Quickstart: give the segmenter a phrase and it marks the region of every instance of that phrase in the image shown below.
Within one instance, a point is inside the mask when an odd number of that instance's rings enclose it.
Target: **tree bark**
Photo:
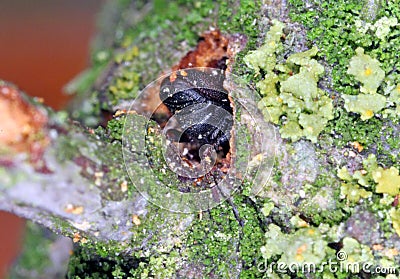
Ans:
[[[105,261],[114,268],[103,272],[109,276],[121,272],[121,277],[145,275],[160,278],[257,278],[244,276],[265,276],[256,268],[266,255],[261,252],[269,237],[264,234],[272,230],[269,224],[277,224],[287,236],[289,245],[295,231],[302,231],[293,223],[303,221],[305,226],[323,231],[323,224],[329,227],[330,246],[339,248],[346,237],[356,238],[360,244],[374,250],[379,243],[384,251],[400,250],[400,238],[395,234],[384,234],[382,227],[388,227],[388,221],[368,211],[362,203],[344,208],[345,201],[337,194],[343,182],[337,175],[338,166],[345,166],[354,171],[360,169],[367,154],[356,154],[352,146],[338,147],[329,138],[313,143],[305,139],[295,142],[282,139],[278,127],[266,122],[257,107],[260,96],[249,94],[236,77],[247,79],[253,74],[243,63],[241,55],[263,43],[272,19],[284,21],[292,40],[288,43],[285,55],[306,50],[307,42],[305,28],[289,19],[290,5],[285,1],[263,1],[250,10],[258,17],[256,21],[250,23],[248,15],[232,10],[227,18],[234,21],[242,22],[239,29],[223,30],[222,35],[206,35],[210,26],[218,28],[226,3],[206,4],[216,9],[201,10],[202,4],[198,4],[200,12],[194,13],[189,5],[181,5],[182,13],[190,13],[187,21],[172,12],[157,23],[160,7],[133,1],[109,1],[101,17],[101,28],[94,45],[92,66],[67,88],[77,94],[68,112],[55,112],[34,100],[27,97],[14,86],[4,82],[0,82],[0,108],[5,108],[0,126],[0,209],[34,221],[83,245],[76,250],[77,255],[86,255],[85,268],[94,270],[92,262]],[[178,188],[179,179],[163,171],[162,138],[155,122],[136,107],[131,108],[132,101],[145,86],[160,76],[194,59],[208,61],[223,57],[228,61],[224,86],[230,93],[235,109],[235,122],[232,140],[232,180],[238,185],[233,194],[230,189],[221,187],[201,200],[202,204],[211,202],[198,210],[188,205],[197,202],[182,200],[184,207],[171,197],[169,192],[157,187],[160,182],[173,181]],[[149,148],[135,149],[128,143],[139,141],[141,137],[150,139],[153,157],[147,163]],[[219,44],[225,39],[229,41],[221,57],[220,46],[207,47],[208,36],[218,37]],[[325,62],[326,75],[319,86],[332,91],[328,82],[331,70]],[[76,260],[69,274],[90,274],[91,270],[78,271]],[[385,120],[383,125],[399,131],[399,123]],[[372,225],[380,227],[377,235],[367,234]],[[196,36],[201,36],[205,52],[199,43],[196,50]],[[231,7],[244,7],[237,1],[230,1]],[[267,204],[272,204],[271,212],[265,213]],[[378,252],[372,259],[376,260],[381,256]],[[396,262],[397,254],[389,259]],[[185,38],[177,43],[179,35]],[[308,273],[310,279],[317,275]],[[145,188],[136,187],[145,183]],[[150,17],[154,11],[158,16]]]

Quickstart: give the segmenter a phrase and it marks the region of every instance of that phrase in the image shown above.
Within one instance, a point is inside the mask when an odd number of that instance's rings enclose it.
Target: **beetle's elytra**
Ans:
[[[190,143],[197,151],[203,144],[208,144],[213,146],[219,155],[225,157],[230,148],[229,142],[230,134],[233,124],[233,111],[228,96],[228,92],[223,88],[224,74],[224,70],[214,69],[208,71],[204,71],[196,69],[188,69],[175,72],[163,80],[160,89],[160,98],[177,120],[182,131],[179,138],[174,141]]]

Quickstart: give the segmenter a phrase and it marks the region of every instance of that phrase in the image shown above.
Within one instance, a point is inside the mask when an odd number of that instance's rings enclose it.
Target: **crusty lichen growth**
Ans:
[[[385,74],[383,70],[381,69],[379,61],[370,57],[370,56],[365,54],[363,48],[360,47],[355,50],[356,53],[357,54],[350,59],[349,67],[346,73],[353,75],[356,79],[362,83],[360,90],[362,93],[366,93],[371,94],[376,93],[378,88],[383,80]]]
[[[265,235],[266,239],[266,245],[261,248],[265,262],[261,267],[266,267],[265,271],[269,273],[268,278],[285,278],[274,269],[267,266],[268,261],[274,259],[275,264],[280,265],[279,271],[289,270],[298,276],[315,276],[315,278],[340,278],[342,272],[346,275],[346,271],[337,269],[336,271],[321,263],[326,259],[336,259],[336,251],[327,244],[338,241],[340,233],[340,228],[336,227],[330,227],[326,225],[322,225],[315,227],[309,225],[303,221],[301,227],[288,234],[283,233],[279,227],[271,223]],[[360,243],[356,239],[349,237],[343,237],[342,244],[341,253],[345,253],[346,257],[342,257],[342,261],[349,266],[353,263],[373,263],[374,259],[370,248]],[[315,269],[293,268],[295,265],[299,267],[303,265],[314,266]],[[359,271],[353,266],[349,272],[356,273]]]
[[[360,90],[363,93],[356,95],[349,95],[343,94],[342,96],[345,101],[344,107],[347,111],[352,112],[361,113],[361,120],[366,120],[372,117],[386,106],[386,97],[380,94],[377,94],[377,89],[381,84],[385,76],[384,72],[380,67],[380,62],[372,58],[368,55],[364,54],[364,49],[360,47],[356,49],[356,55],[351,58],[347,73],[353,75],[355,79],[362,83]]]
[[[262,69],[265,73],[261,81],[256,84],[263,98],[259,103],[259,108],[263,111],[266,120],[280,125],[280,130],[282,138],[289,138],[293,141],[297,141],[303,136],[315,143],[318,136],[333,117],[333,106],[331,100],[324,91],[319,88],[317,84],[320,76],[324,74],[324,67],[315,60],[311,58],[317,54],[318,50],[316,47],[301,53],[296,53],[289,56],[284,64],[277,64],[276,57],[277,53],[282,50],[282,43],[280,42],[283,32],[284,24],[274,20],[274,24],[267,34],[265,44],[258,49],[249,53],[244,59],[248,66],[254,69],[258,75]]]
[[[264,259],[268,260],[277,255],[280,256],[279,261],[288,265],[292,263],[296,263],[300,264],[306,262],[310,262],[318,265],[325,257],[327,253],[326,249],[330,249],[327,245],[328,242],[324,238],[319,229],[311,227],[298,229],[295,233],[285,235],[278,226],[274,224],[269,224],[267,233],[265,235],[267,241],[265,246],[261,247]]]
[[[390,195],[393,196],[400,194],[400,179],[399,170],[394,167],[390,167],[389,169],[384,169],[381,167],[379,167],[373,171],[372,174],[374,180],[377,184],[376,191],[378,193],[385,193]]]
[[[372,118],[376,113],[380,111],[385,107],[386,103],[386,98],[379,94],[367,95],[369,94],[361,94],[357,95],[342,95],[343,100],[344,98],[345,103],[344,107],[347,111],[352,112],[359,113],[362,120],[366,120]]]
[[[376,162],[375,156],[371,155],[368,161],[373,161],[372,168],[370,164],[368,170],[358,170],[351,174],[349,172],[346,167],[342,167],[342,168],[338,170],[337,174],[339,178],[343,180],[341,187],[341,194],[342,198],[346,198],[350,203],[358,203],[362,199],[366,199],[372,196],[371,187],[372,179],[371,175],[368,171],[372,170],[377,167]],[[364,165],[367,165],[367,162],[365,160]]]
[[[355,25],[360,33],[365,34],[370,31],[374,32],[377,38],[378,38],[383,41],[387,40],[387,37],[391,31],[391,28],[396,26],[398,23],[398,19],[395,17],[391,17],[383,16],[383,17],[379,19],[373,24],[359,19],[355,21]]]
[[[264,45],[263,45],[255,51],[251,51],[245,56],[244,60],[246,64],[255,70],[256,74],[260,74],[260,70],[266,71],[264,77],[267,81],[271,81],[268,79],[273,79],[278,76],[273,72],[277,63],[276,57],[276,53],[278,50],[282,50],[282,45],[280,42],[281,37],[283,36],[283,32],[284,24],[276,20],[274,20],[272,25],[266,36]],[[272,86],[267,88],[276,92],[275,88],[276,87]]]
[[[348,237],[345,237],[342,242],[343,242],[343,247],[341,250],[345,252],[346,256],[343,262],[346,264],[355,263],[372,263],[374,260],[372,252],[370,248],[365,245],[360,244],[356,239]],[[356,272],[356,269],[354,269],[354,272]]]
[[[394,231],[397,233],[399,232],[397,210],[389,205],[394,202],[394,197],[400,194],[400,179],[399,170],[394,167],[386,168],[380,167],[374,154],[370,154],[363,162],[363,169],[355,171],[351,174],[345,166],[339,169],[337,174],[339,178],[343,180],[341,188],[341,192],[342,198],[346,198],[348,202],[352,205],[359,203],[364,202],[373,206],[378,200],[382,207],[378,207],[380,212],[386,212],[387,216],[390,216]]]
[[[396,70],[400,67],[397,55],[398,51],[395,46],[399,44],[398,23],[400,6],[398,1],[336,1],[335,6],[327,3],[312,4],[297,0],[289,0],[292,6],[290,18],[303,24],[307,29],[307,36],[309,40],[319,47],[318,58],[326,62],[329,66],[329,76],[323,79],[323,85],[333,92],[335,99],[335,121],[331,121],[327,130],[331,130],[330,134],[336,135],[333,139],[336,145],[344,146],[352,142],[357,141],[363,144],[366,150],[379,151],[380,160],[384,160],[386,165],[398,164],[398,160],[388,153],[389,147],[383,143],[386,139],[397,138],[397,129],[393,129],[393,122],[397,124],[399,112],[398,98],[388,97],[396,95],[395,84],[399,84],[400,76]],[[365,16],[364,9],[375,5],[373,17]],[[351,61],[361,62],[355,67],[350,67]],[[362,93],[360,87],[365,91],[376,91],[376,94]],[[358,72],[358,77],[348,72],[349,66],[353,73]],[[375,72],[367,65],[371,64],[375,67]],[[364,82],[368,83],[372,81],[372,86],[365,86]],[[353,53],[357,48],[360,55]],[[341,95],[345,101],[343,107]],[[351,112],[357,112],[356,116]]]
[[[338,172],[338,176],[343,180],[349,182],[356,183],[361,186],[366,188],[373,189],[377,193],[384,194],[388,194],[392,196],[395,196],[400,193],[400,178],[399,171],[396,167],[385,168],[379,167],[377,161],[375,154],[370,154],[367,159],[363,160],[364,169],[360,170],[356,170],[351,176],[346,167],[341,168]]]

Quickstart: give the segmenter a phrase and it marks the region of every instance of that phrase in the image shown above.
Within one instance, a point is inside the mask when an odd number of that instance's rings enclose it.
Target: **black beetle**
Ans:
[[[225,157],[230,148],[229,142],[230,134],[233,124],[233,111],[228,96],[228,92],[223,88],[224,74],[224,70],[214,69],[210,70],[188,69],[186,70],[179,70],[164,79],[161,84],[160,91],[160,98],[172,113],[179,124],[180,136],[175,141],[189,143],[198,150],[202,145],[207,144],[212,145],[219,154]]]

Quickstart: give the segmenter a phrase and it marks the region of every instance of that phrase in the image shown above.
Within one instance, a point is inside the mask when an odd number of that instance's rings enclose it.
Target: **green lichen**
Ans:
[[[336,145],[343,146],[354,140],[364,144],[365,149],[376,150],[385,164],[398,165],[398,160],[391,153],[382,141],[377,139],[387,139],[399,143],[391,135],[393,131],[390,127],[390,120],[382,123],[382,119],[375,121],[373,116],[380,117],[387,117],[397,121],[400,110],[394,100],[398,99],[395,93],[385,101],[390,92],[385,92],[390,84],[398,84],[400,76],[396,70],[400,65],[397,56],[398,51],[395,46],[399,44],[398,28],[395,20],[399,18],[399,10],[400,6],[398,1],[380,1],[375,15],[367,20],[363,14],[364,9],[371,1],[364,5],[363,1],[336,1],[334,6],[326,2],[309,6],[304,1],[290,0],[292,6],[291,13],[291,18],[302,23],[307,29],[307,36],[310,42],[318,46],[320,50],[316,57],[328,63],[330,67],[330,78],[326,80],[328,86],[340,94],[345,100],[343,112],[340,101],[335,108],[335,121],[330,121],[328,130],[332,128]],[[377,93],[372,96],[360,95],[360,82],[362,91]],[[357,120],[351,112],[359,113],[365,122]],[[354,56],[354,49],[358,49],[359,54]],[[368,55],[363,54],[363,48]],[[348,95],[358,95],[356,98]]]
[[[100,36],[92,57],[92,68],[86,72],[72,84],[70,92],[74,91],[79,93],[81,100],[74,105],[77,109],[75,113],[77,118],[93,126],[97,124],[93,118],[94,115],[98,119],[101,115],[101,110],[114,111],[113,107],[123,99],[135,98],[138,92],[157,77],[164,70],[166,65],[172,66],[177,63],[178,59],[177,53],[189,51],[196,43],[201,33],[208,29],[212,25],[214,13],[218,11],[218,4],[208,0],[199,2],[194,5],[186,1],[155,1],[146,5],[140,1],[136,1],[134,4],[123,1],[112,3],[108,12],[116,18],[104,23],[104,30],[111,26],[109,30]],[[96,82],[101,83],[101,90],[90,86]],[[113,14],[117,11],[121,14],[118,18]],[[88,116],[92,118],[90,122],[85,120]],[[93,100],[88,96],[94,96]]]
[[[355,182],[360,185],[367,188],[371,188],[371,186],[373,183],[371,175],[371,171],[373,171],[368,167],[365,168],[369,170],[368,171],[364,170],[355,170],[350,180],[344,179],[340,176],[345,172],[347,172],[349,176],[350,175],[346,167],[341,168],[338,173],[339,178],[342,178],[343,180],[346,180],[349,182]],[[374,155],[370,155],[369,158],[373,158],[376,160]],[[364,166],[365,164],[366,160],[365,162],[364,160]]]
[[[179,259],[177,254],[160,254],[162,255],[153,256],[149,257],[148,262],[140,262],[138,268],[129,270],[132,276],[131,278],[154,278],[155,276],[158,278],[173,278],[174,274],[179,270]]]
[[[346,255],[346,259],[342,262],[350,267],[352,263],[372,263],[373,261],[373,257],[371,249],[368,246],[360,244],[356,239],[348,237],[345,237],[342,242],[343,246],[342,251],[345,251]],[[355,272],[356,270],[352,271]]]
[[[370,154],[363,162],[363,169],[357,170],[352,173],[349,172],[346,167],[339,168],[337,175],[343,181],[341,187],[341,198],[346,198],[351,207],[363,200],[373,212],[379,212],[391,217],[394,230],[398,233],[397,214],[393,209],[394,197],[400,193],[400,177],[398,169],[392,167],[385,169],[379,166],[376,156],[374,154]],[[385,222],[382,222],[383,229],[388,232],[389,235],[393,234],[393,230],[391,226]]]
[[[378,264],[372,252],[371,248],[350,237],[345,237],[340,240],[341,246],[340,250],[336,251],[329,247],[328,243],[336,242],[340,239],[340,235],[338,227],[333,227],[323,224],[318,227],[309,227],[297,229],[296,231],[286,234],[281,231],[281,228],[271,223],[266,234],[266,245],[261,248],[268,269],[268,278],[286,278],[284,274],[288,272],[291,277],[302,278],[309,278],[309,274],[314,278],[348,278],[360,274],[360,265],[366,263],[371,264]],[[332,259],[336,259],[342,268],[333,269],[321,263],[325,261],[332,262]],[[396,266],[393,260],[388,259],[384,261],[379,264],[391,267]],[[293,269],[293,266],[304,268]],[[279,271],[276,267],[279,266]],[[312,266],[315,267],[314,271]],[[323,267],[322,269],[317,267]]]
[[[383,109],[386,105],[386,98],[379,94],[361,94],[357,95],[342,95],[342,98],[346,101],[344,106],[347,111],[352,112],[359,113],[362,120],[366,120],[372,118],[375,114]]]
[[[368,198],[372,196],[372,193],[360,187],[359,185],[350,183],[342,183],[341,187],[341,191],[342,195],[346,197],[348,201],[355,203],[359,202],[360,199],[364,199]]]
[[[326,136],[333,136],[332,140],[334,145],[340,148],[347,146],[355,142],[359,143],[363,148],[363,152],[375,152],[379,157],[381,163],[388,166],[394,166],[400,169],[400,162],[398,159],[399,154],[397,146],[400,145],[399,131],[394,127],[391,119],[374,117],[363,121],[357,114],[349,114],[343,109],[338,109],[335,113],[335,120],[328,123],[327,130],[331,130],[332,132]],[[392,112],[393,110],[386,109]]]
[[[324,72],[324,67],[311,57],[315,56],[318,51],[315,47],[307,51],[293,54],[288,57],[285,64],[276,64],[276,56],[282,48],[281,38],[284,25],[277,21],[273,21],[274,24],[267,34],[265,44],[258,49],[249,53],[244,59],[248,66],[254,69],[257,75],[261,70],[265,73],[262,80],[256,84],[263,98],[259,103],[259,107],[264,113],[266,120],[281,125],[280,131],[283,138],[289,138],[293,141],[297,141],[303,136],[313,142],[317,142],[317,137],[333,117],[333,107],[332,102],[323,90],[319,89],[317,85],[319,78]]]
[[[276,20],[273,20],[273,24],[267,34],[265,40],[267,42],[255,51],[250,51],[244,58],[244,62],[249,66],[253,68],[258,75],[262,69],[266,74],[266,78],[272,78],[267,75],[273,75],[273,71],[277,63],[276,58],[276,53],[282,46],[280,43],[280,38],[282,37],[283,33],[284,24]]]
[[[342,198],[346,198],[351,204],[358,203],[362,199],[366,199],[371,197],[373,193],[371,192],[372,188],[375,184],[373,180],[372,173],[378,168],[376,159],[375,155],[371,154],[363,162],[364,168],[363,170],[357,170],[350,174],[346,167],[340,168],[337,173],[338,177],[343,181],[341,184],[341,194]]]
[[[107,90],[103,93],[102,108],[107,110],[119,103],[121,99],[128,99],[135,98],[138,92],[157,77],[169,67],[176,65],[181,57],[195,46],[201,34],[217,24],[222,31],[232,34],[238,32],[247,36],[248,40],[247,48],[255,44],[259,33],[257,19],[260,13],[260,4],[253,1],[198,1],[194,3],[182,0],[175,1],[155,1],[154,5],[136,5],[138,10],[143,9],[140,21],[136,22],[134,17],[128,14],[129,6],[122,8],[122,17],[116,27],[114,42],[115,51],[109,56],[116,63],[112,66],[117,67],[107,83]],[[236,65],[242,64],[241,58],[243,54],[238,54],[234,72],[241,71],[241,67]],[[235,11],[229,8],[235,6]],[[132,21],[127,19],[133,17]],[[151,53],[156,55],[148,55]]]
[[[302,215],[310,219],[316,225],[327,224],[333,226],[348,218],[348,214],[343,211],[343,209],[346,205],[340,197],[340,187],[336,180],[331,174],[321,173],[311,186],[306,184],[303,189],[307,194],[307,198],[302,201],[299,206],[299,209],[302,213]]]
[[[204,212],[201,219],[195,221],[190,230],[186,243],[190,250],[188,251],[189,261],[206,264],[203,274],[206,277],[211,272],[219,278],[231,278],[235,273],[239,261],[242,266],[242,270],[240,274],[240,278],[259,278],[263,275],[257,270],[257,263],[262,259],[260,248],[263,244],[264,234],[259,220],[262,216],[251,201],[250,202],[246,196],[238,194],[231,203],[225,202],[213,209],[209,213]],[[232,209],[232,204],[236,209],[239,215],[235,216]]]
[[[274,203],[271,201],[267,199],[264,203],[264,205],[262,209],[261,208],[261,212],[267,217],[270,214],[274,207]]]
[[[123,255],[115,256],[121,251],[114,251],[100,243],[96,244],[89,243],[76,254],[71,262],[70,276],[80,276],[76,278],[84,278],[90,273],[86,273],[92,262],[97,262],[102,268],[92,270],[94,278],[105,278],[112,276],[120,276],[124,278],[169,278],[173,277],[184,269],[185,265],[189,265],[188,269],[198,268],[205,275],[211,272],[223,278],[229,277],[236,266],[237,262],[235,251],[240,247],[239,256],[245,267],[242,272],[242,277],[260,275],[254,262],[254,258],[262,258],[259,248],[263,243],[263,232],[259,221],[262,215],[245,195],[238,194],[233,200],[244,226],[241,226],[233,213],[231,204],[226,202],[208,212],[204,212],[199,220],[194,221],[192,225],[184,232],[173,229],[174,225],[178,226],[189,215],[172,213],[161,210],[152,206],[148,206],[146,216],[140,216],[141,224],[130,229],[133,235],[126,245],[137,248],[146,239],[146,246],[152,249],[140,249],[129,257]],[[148,157],[153,168],[152,172],[162,181],[170,183],[174,188],[183,186],[170,171],[167,167],[163,173],[160,167],[165,167],[161,152],[162,141],[153,122],[149,121],[146,126],[147,135],[146,136]],[[112,157],[119,160],[123,127],[127,115],[122,115],[108,122],[106,129],[99,128],[95,131],[97,135],[117,149],[109,148],[115,153]],[[154,184],[149,195],[156,195],[158,187]],[[110,176],[116,170],[110,165]],[[220,263],[217,267],[213,264],[217,258]],[[246,130],[239,133],[245,135],[249,132]],[[125,174],[118,174],[125,180]],[[97,154],[106,157],[110,154]],[[233,238],[237,238],[236,242],[232,242]],[[149,233],[153,236],[148,240]],[[132,265],[136,268],[127,268]],[[114,243],[110,245],[121,246]],[[244,146],[242,151],[247,150]]]
[[[292,7],[290,14],[292,20],[300,22],[308,29],[307,36],[310,41],[316,44],[319,48],[318,58],[324,59],[332,68],[332,87],[338,92],[351,95],[358,94],[359,90],[357,80],[346,72],[350,60],[353,56],[353,51],[359,47],[363,47],[373,59],[380,61],[380,66],[387,76],[398,81],[399,75],[391,70],[399,67],[400,63],[396,56],[398,52],[396,47],[399,43],[398,29],[390,25],[394,24],[393,18],[399,18],[400,3],[395,0],[383,1],[379,1],[381,5],[377,11],[375,23],[366,21],[363,15],[364,1],[350,1],[342,0],[336,1],[334,6],[327,2],[310,6],[303,1],[297,0],[290,0]],[[389,33],[386,34],[387,26],[391,26]],[[366,24],[368,26],[374,26],[372,31],[369,27],[365,28]],[[378,34],[374,31],[379,28]],[[382,40],[384,35],[385,40]]]
[[[107,138],[110,142],[114,140],[122,140],[124,123],[126,118],[123,115],[122,117],[114,118],[107,122],[107,127],[106,131],[107,135]],[[99,135],[101,131],[98,128],[97,132]]]
[[[123,26],[123,21],[119,29],[120,34],[116,33],[118,45],[126,48],[136,41],[149,40],[156,38],[164,32],[166,28],[170,28],[176,35],[173,39],[176,44],[185,40],[192,46],[195,45],[197,37],[197,32],[204,22],[201,21],[205,19],[211,9],[215,7],[215,3],[208,1],[199,2],[195,5],[190,5],[191,9],[189,7],[189,3],[185,1],[171,1],[167,2],[161,1],[156,1],[149,11],[148,9],[143,18],[133,26]],[[187,13],[185,17],[180,16],[183,10]],[[125,22],[125,24],[129,24],[129,22]],[[127,21],[129,19],[122,19]]]
[[[90,278],[102,279],[111,278],[136,278],[132,276],[135,270],[135,266],[139,265],[140,260],[136,260],[132,257],[124,257],[124,255],[119,253],[115,254],[110,251],[107,253],[103,253],[103,256],[99,255],[96,251],[91,248],[77,247],[76,248],[73,255],[71,256],[69,264],[69,269],[67,274],[67,278],[81,279]],[[115,273],[117,277],[113,277]]]
[[[235,260],[232,256],[233,243],[230,239],[237,241],[238,235],[238,224],[226,203],[225,203],[210,212],[209,214],[203,214],[202,219],[195,222],[190,230],[186,243],[190,248],[189,258],[196,262],[204,263],[219,262],[215,267],[216,273],[221,275],[221,276],[229,274],[229,269],[235,267]],[[213,268],[211,265],[205,267],[206,269],[205,275],[210,273]]]
[[[327,254],[327,250],[331,249],[326,245],[328,244],[321,233],[318,228],[302,228],[291,234],[284,234],[281,230],[281,228],[274,224],[270,224],[265,235],[266,239],[266,244],[261,249],[264,258],[267,260],[279,255],[279,261],[287,265],[291,263],[303,263],[305,262],[317,264],[321,263]]]
[[[364,54],[364,49],[360,47],[356,49],[356,55],[350,59],[349,67],[347,73],[353,75],[356,79],[362,83],[361,92],[366,93],[372,94],[376,92],[382,81],[385,76],[384,71],[380,68],[380,64],[378,60],[372,58],[368,55]]]
[[[386,105],[386,97],[376,93],[385,76],[384,72],[380,67],[380,62],[372,58],[368,55],[364,54],[364,48],[356,48],[356,55],[351,58],[347,73],[353,75],[362,85],[360,91],[366,94],[350,95],[343,94],[342,96],[345,101],[345,105],[344,106],[347,111],[352,112],[360,113],[362,121],[372,118],[374,114],[382,110]]]
[[[372,172],[372,175],[374,180],[377,184],[376,191],[378,193],[386,193],[390,195],[395,196],[400,193],[400,179],[399,170],[394,167],[390,167],[389,169],[384,169],[380,167],[378,168]]]
[[[120,53],[116,53],[114,57],[115,62],[119,65],[123,64],[123,67],[120,67],[121,70],[116,72],[113,82],[109,85],[108,90],[112,96],[111,100],[113,100],[115,105],[119,100],[124,99],[134,99],[138,94],[140,83],[140,74],[138,70],[138,64],[140,64],[139,55],[139,50],[137,46],[131,46],[124,51]]]
[[[387,37],[391,31],[391,27],[395,27],[398,23],[398,22],[397,18],[393,17],[387,18],[389,17],[384,16],[378,20],[373,24],[366,22],[362,20],[357,20],[355,21],[355,25],[359,31],[359,32],[363,34],[363,35],[370,30],[375,33],[376,37],[377,37],[382,40],[386,40]]]
[[[396,149],[390,147],[399,144],[397,130],[392,128],[392,122],[397,123],[400,110],[398,103],[399,97],[392,84],[399,84],[400,77],[397,70],[400,66],[397,56],[398,51],[395,46],[399,44],[400,40],[398,26],[394,26],[394,18],[398,19],[400,6],[398,1],[381,1],[376,16],[369,21],[364,18],[362,12],[364,5],[361,1],[336,1],[334,6],[326,2],[306,4],[304,1],[290,0],[292,20],[302,23],[307,29],[307,36],[310,44],[317,45],[319,49],[315,59],[322,61],[329,65],[326,69],[329,75],[322,77],[322,87],[330,89],[335,100],[335,121],[329,121],[324,138],[333,136],[333,141],[339,148],[356,141],[363,145],[365,151],[376,151],[382,163],[386,165],[394,165],[398,167],[398,162]],[[364,59],[383,71],[384,77],[380,78],[378,74],[374,76],[375,83],[368,89],[377,92],[374,94],[366,93],[360,94],[360,87],[367,88],[355,75],[348,73],[350,62],[355,57],[353,51],[358,48],[364,48],[365,54],[359,56]],[[386,38],[377,36],[376,29],[380,26],[390,27],[389,33],[381,32]],[[362,68],[359,68],[359,74],[362,75]],[[361,114],[362,121],[359,116],[352,113]],[[358,97],[349,97],[354,94]],[[369,94],[374,96],[367,96],[363,94]],[[343,99],[337,97],[343,95]],[[276,114],[272,110],[271,115]],[[356,71],[356,67],[352,70]]]
[[[170,278],[180,270],[182,263],[186,258],[178,253],[183,245],[178,241],[178,237],[185,240],[185,235],[173,229],[174,224],[178,227],[184,215],[171,213],[165,213],[152,206],[147,206],[148,214],[146,217],[141,217],[141,224],[132,228],[133,236],[128,241],[120,243],[112,240],[108,243],[90,241],[76,248],[70,262],[68,278],[115,278],[116,274],[122,278]],[[137,249],[150,234],[155,237],[146,240],[147,245],[146,248]],[[132,249],[132,253],[126,254],[126,249]]]

